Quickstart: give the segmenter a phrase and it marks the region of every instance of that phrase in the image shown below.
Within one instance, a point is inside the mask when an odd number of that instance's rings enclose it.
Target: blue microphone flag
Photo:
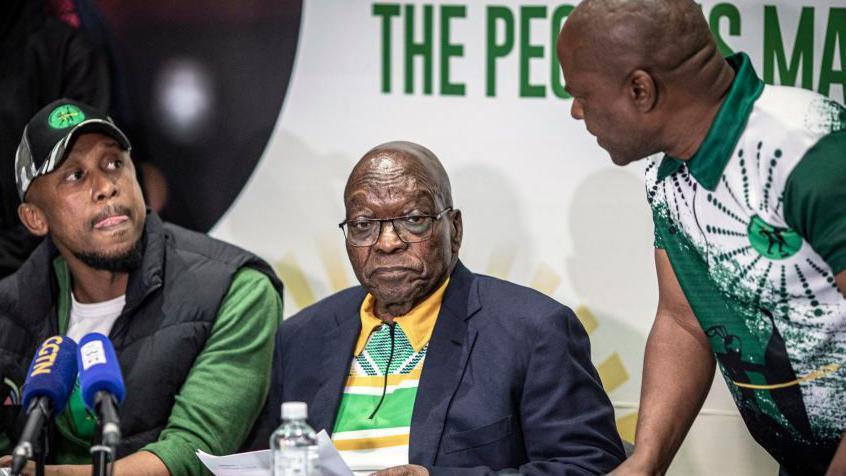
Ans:
[[[113,345],[105,335],[98,333],[91,333],[84,336],[79,342],[78,363],[80,378],[81,394],[87,408],[94,411],[95,407],[95,398],[98,392],[105,391],[114,396],[118,403],[122,402],[125,396],[125,388],[121,371]]]
[[[64,408],[70,395],[73,390],[77,375],[77,345],[73,340],[65,336],[54,336],[45,340],[37,350],[29,368],[23,390],[22,401],[24,408],[28,408],[33,399],[39,397],[47,397],[53,404],[53,415],[59,415]]]

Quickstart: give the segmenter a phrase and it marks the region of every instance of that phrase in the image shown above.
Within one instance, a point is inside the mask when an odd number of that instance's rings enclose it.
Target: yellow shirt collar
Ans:
[[[449,282],[448,277],[439,288],[423,301],[413,308],[405,315],[395,317],[393,321],[399,325],[416,352],[420,351],[429,341],[442,304],[443,296]],[[368,292],[360,308],[361,330],[354,352],[354,356],[361,355],[372,332],[384,323],[384,322],[373,313],[375,298]]]

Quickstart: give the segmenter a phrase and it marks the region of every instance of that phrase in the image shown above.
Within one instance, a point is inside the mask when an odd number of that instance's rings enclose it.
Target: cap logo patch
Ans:
[[[85,114],[77,107],[71,104],[66,104],[57,107],[49,114],[48,121],[49,126],[55,129],[64,129],[78,124],[85,120]]]

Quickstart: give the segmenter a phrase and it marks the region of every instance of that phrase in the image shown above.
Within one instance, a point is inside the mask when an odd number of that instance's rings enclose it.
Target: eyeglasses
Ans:
[[[356,247],[366,247],[371,246],[377,242],[382,231],[382,227],[385,222],[391,222],[394,231],[401,241],[405,243],[414,243],[426,241],[431,237],[434,222],[439,220],[453,208],[447,207],[435,215],[424,215],[420,214],[381,219],[362,218],[344,221],[338,225],[342,230],[348,243]]]

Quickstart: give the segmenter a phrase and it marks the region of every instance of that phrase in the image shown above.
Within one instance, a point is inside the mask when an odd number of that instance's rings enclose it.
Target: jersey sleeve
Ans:
[[[840,131],[825,136],[810,149],[789,175],[784,191],[784,218],[787,224],[804,238],[836,274],[846,269],[846,131]]]

